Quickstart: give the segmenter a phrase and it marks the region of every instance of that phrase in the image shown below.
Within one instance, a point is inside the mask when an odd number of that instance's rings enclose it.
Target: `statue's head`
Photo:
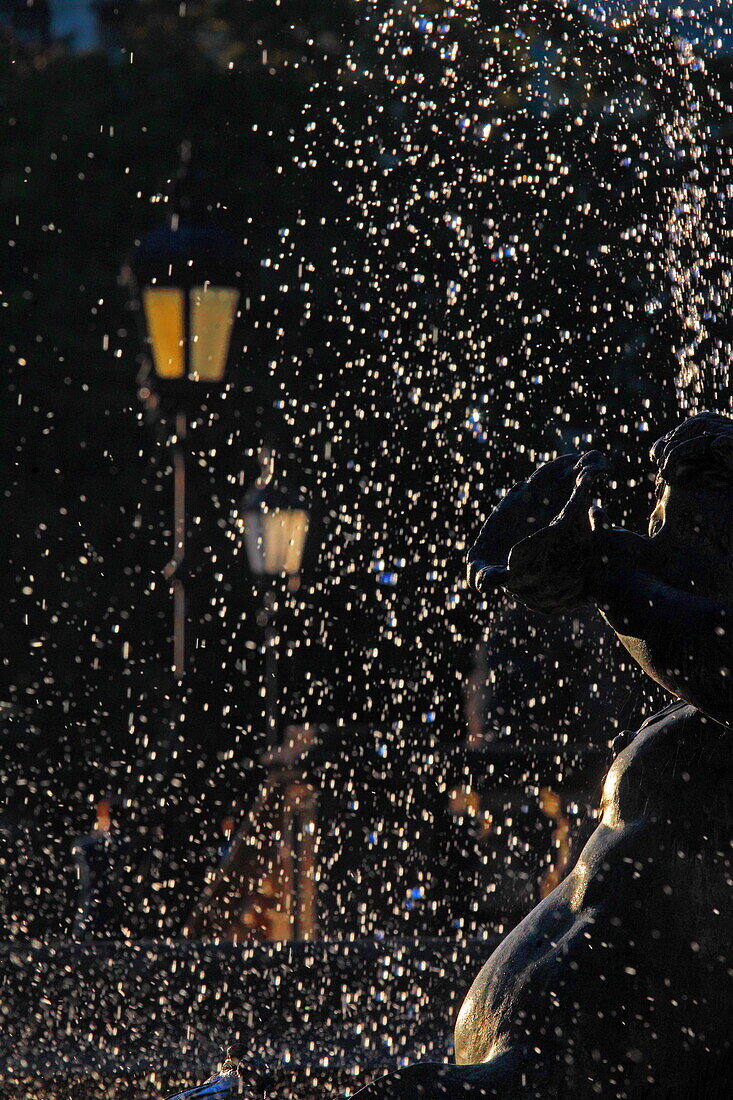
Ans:
[[[668,579],[687,587],[691,584],[699,593],[733,601],[733,418],[706,412],[690,418],[658,440],[651,449],[651,456],[657,468],[656,503],[649,522],[649,534],[667,559],[669,566]]]

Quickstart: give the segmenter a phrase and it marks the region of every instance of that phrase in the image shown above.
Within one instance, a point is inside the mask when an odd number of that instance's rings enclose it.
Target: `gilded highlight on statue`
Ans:
[[[732,1096],[733,985],[729,944],[733,930],[731,871],[731,791],[733,748],[733,419],[705,412],[687,420],[659,440],[650,451],[656,471],[655,502],[646,536],[612,526],[600,502],[610,466],[599,452],[563,456],[540,467],[528,481],[511,489],[489,516],[468,556],[469,583],[488,599],[501,589],[540,613],[556,615],[593,603],[641,668],[671,694],[673,701],[638,730],[614,740],[615,759],[602,785],[600,822],[570,873],[500,944],[473,982],[460,1011],[455,1030],[456,1065],[421,1063],[380,1079],[357,1094],[365,1098],[410,1097],[590,1097],[702,1100]]]

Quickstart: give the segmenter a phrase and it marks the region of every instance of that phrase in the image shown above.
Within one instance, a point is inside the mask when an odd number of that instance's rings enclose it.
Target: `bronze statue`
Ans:
[[[382,1098],[587,1097],[707,1100],[733,1096],[733,984],[729,946],[733,933],[731,870],[731,803],[733,744],[733,419],[705,412],[691,418],[657,442],[650,453],[657,469],[656,502],[645,537],[611,526],[597,500],[609,466],[599,452],[564,456],[542,466],[527,482],[512,489],[490,515],[468,557],[470,583],[487,596],[499,587],[538,611],[555,615],[593,602],[642,669],[674,696],[674,703],[613,744],[617,755],[603,783],[600,822],[572,871],[501,943],[474,981],[460,1011],[455,1030],[456,1065],[421,1063],[380,1079],[357,1094],[367,1100]]]

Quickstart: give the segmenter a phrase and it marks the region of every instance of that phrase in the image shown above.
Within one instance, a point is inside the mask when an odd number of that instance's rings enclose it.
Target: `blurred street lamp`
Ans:
[[[211,220],[212,204],[207,185],[192,173],[190,143],[184,142],[180,148],[181,164],[170,186],[168,222],[147,234],[138,245],[133,258],[122,272],[134,298],[153,368],[151,380],[161,395],[182,406],[187,399],[201,400],[201,387],[219,388],[225,381],[229,366],[233,329],[238,313],[243,258],[237,239]]]
[[[266,906],[268,939],[313,939],[316,935],[315,846],[317,814],[317,793],[302,774],[301,760],[311,746],[312,730],[298,726],[286,727],[284,744],[280,744],[278,721],[278,651],[280,640],[276,619],[278,582],[286,581],[289,591],[297,591],[310,523],[309,507],[302,493],[274,475],[274,454],[268,446],[259,451],[260,474],[251,490],[243,497],[236,514],[236,526],[243,542],[252,575],[264,589],[263,606],[256,620],[264,629],[266,750],[260,758],[268,767],[268,776],[256,808],[237,833],[230,856],[223,862],[215,888],[201,898],[188,923],[189,934],[202,929],[210,919],[221,920],[237,937],[243,917],[245,924]],[[234,898],[235,922],[227,912],[228,898],[216,896],[224,882],[239,882],[241,892]],[[259,832],[259,842],[253,846],[250,839]],[[262,841],[262,835],[270,837],[269,846]],[[247,856],[256,858],[250,867]]]
[[[260,451],[261,473],[252,491],[244,498],[240,521],[242,526],[249,565],[254,576],[286,576],[292,579],[299,576],[309,528],[309,514],[306,503],[301,494],[286,485],[273,483],[273,460],[271,452],[266,448]]]
[[[274,457],[269,447],[263,447],[259,454],[261,473],[252,489],[242,500],[237,519],[242,534],[251,572],[263,584],[267,578],[286,577],[290,590],[297,590],[308,533],[310,518],[307,503],[302,494],[284,482],[274,481]],[[265,590],[263,614],[265,630],[265,687],[267,740],[269,749],[276,749],[278,740],[277,719],[277,698],[278,694],[277,657],[278,635],[274,620],[277,605],[270,587]]]
[[[206,221],[207,197],[195,204],[190,177],[190,146],[185,142],[181,148],[181,166],[173,183],[168,223],[150,232],[138,245],[132,261],[123,268],[123,279],[131,293],[132,304],[139,318],[148,359],[140,379],[140,395],[150,408],[161,408],[176,424],[169,437],[174,471],[174,553],[164,572],[172,587],[174,598],[174,636],[173,675],[180,681],[185,675],[189,653],[185,583],[188,525],[186,506],[188,411],[192,404],[198,407],[209,391],[223,388],[232,359],[232,338],[240,301],[241,253],[233,236]]]
[[[220,384],[224,381],[228,360],[231,336],[239,300],[239,291],[236,287],[203,282],[193,263],[182,268],[174,284],[160,282],[155,275],[141,290],[147,333],[157,380],[166,382],[184,380],[196,383]],[[195,253],[197,248],[209,248],[213,243],[207,230],[158,230],[152,242],[146,237],[147,248],[154,244],[164,262],[181,249],[187,254]]]

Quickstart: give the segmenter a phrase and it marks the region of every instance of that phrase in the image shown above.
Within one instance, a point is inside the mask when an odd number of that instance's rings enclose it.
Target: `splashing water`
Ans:
[[[407,978],[387,936],[491,937],[523,913],[561,870],[591,811],[608,742],[620,724],[634,725],[654,699],[590,615],[559,624],[536,619],[508,602],[490,609],[466,589],[462,560],[485,515],[511,483],[554,454],[598,445],[612,455],[609,507],[620,523],[647,505],[639,458],[679,412],[728,408],[731,332],[731,32],[725,5],[696,5],[692,15],[663,4],[344,0],[316,26],[249,26],[231,50],[220,26],[199,28],[195,47],[243,78],[246,95],[224,99],[231,138],[254,73],[314,76],[296,121],[283,122],[277,151],[262,137],[276,122],[264,110],[237,162],[231,206],[252,247],[251,318],[238,379],[191,422],[202,583],[192,682],[178,695],[167,678],[169,594],[159,578],[169,534],[165,434],[129,428],[128,497],[140,506],[117,517],[113,536],[106,487],[93,496],[110,529],[94,527],[93,508],[44,495],[11,575],[15,651],[8,655],[8,935],[23,939],[86,933],[89,913],[76,914],[70,840],[113,869],[116,936],[176,937],[184,927],[259,941],[284,933],[277,876],[286,826],[314,862],[316,894],[310,933],[323,939],[381,942],[370,956],[375,974],[359,986],[360,950],[339,1008],[308,990],[309,948],[286,1015],[319,1021],[308,1057],[338,1017],[352,1042],[376,1061],[405,1056],[381,1009],[364,1024],[372,994],[392,982],[409,1021],[421,1023],[411,1054],[445,1053],[451,993]],[[309,487],[315,506],[314,546],[301,588],[280,586],[268,606],[245,574],[243,541],[229,499],[254,477],[254,455],[277,415],[278,470]],[[186,998],[175,985],[178,964],[211,997],[211,1027],[191,1022],[186,1049],[206,1059],[234,1025],[246,1034],[262,1018],[274,993],[265,980],[249,997],[246,1017],[234,961],[217,970],[215,948],[169,946],[172,963],[144,1010],[172,1035]],[[148,127],[157,141],[150,104],[116,155],[73,151],[73,177],[131,164],[132,193],[158,204],[136,149]],[[22,417],[45,407],[19,342],[14,376],[20,439],[38,439],[39,462],[63,465],[43,423],[33,436]],[[222,925],[197,907],[243,835],[235,867],[248,884]],[[277,721],[286,756],[265,764],[266,680],[272,647],[279,653]],[[313,764],[289,803],[272,777],[313,749]],[[87,835],[98,796],[111,794],[112,823]],[[86,446],[98,408],[65,411]],[[67,147],[65,118],[43,147],[44,166]],[[200,118],[200,144],[223,109],[214,98]],[[286,177],[275,220],[269,208],[272,181]],[[108,470],[109,437],[89,447]],[[24,1032],[28,1047],[41,1041],[42,1017]],[[39,320],[28,346],[53,344]],[[56,1005],[53,1026],[60,1034],[68,1019]],[[222,133],[210,156],[226,163]]]

